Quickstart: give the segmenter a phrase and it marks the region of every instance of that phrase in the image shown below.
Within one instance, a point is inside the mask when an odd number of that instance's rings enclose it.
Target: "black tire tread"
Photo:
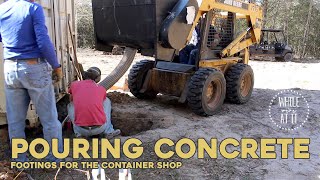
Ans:
[[[226,95],[226,100],[232,103],[239,104],[243,104],[247,102],[240,98],[238,92],[239,94],[238,89],[240,89],[240,78],[242,73],[246,68],[250,68],[253,74],[252,68],[248,65],[240,63],[239,63],[230,67],[230,68],[225,75],[227,84]],[[252,83],[254,83],[253,81]],[[251,94],[250,95],[251,97]]]
[[[202,116],[208,116],[210,115],[206,113],[202,106],[202,93],[205,89],[205,83],[209,76],[213,73],[221,73],[223,77],[223,74],[219,71],[215,69],[203,68],[195,72],[195,73],[192,77],[188,85],[188,90],[187,99],[189,107],[190,107],[195,114]]]
[[[141,61],[136,63],[130,70],[128,77],[128,85],[131,93],[136,97],[140,99],[155,99],[158,93],[152,90],[149,90],[144,93],[140,93],[141,87],[137,84],[142,83],[143,85],[143,82],[138,82],[140,81],[144,81],[144,78],[138,78],[147,74],[140,74],[151,69],[154,67],[154,61],[147,60],[143,60]]]

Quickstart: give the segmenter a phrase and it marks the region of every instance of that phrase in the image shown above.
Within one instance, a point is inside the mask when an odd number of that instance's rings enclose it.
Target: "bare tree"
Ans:
[[[302,46],[303,44],[303,50],[300,56],[300,58],[304,58],[306,54],[306,50],[308,37],[310,26],[310,21],[312,14],[313,4],[313,0],[310,0],[309,5],[308,15],[307,20],[305,25],[305,29],[303,37]]]

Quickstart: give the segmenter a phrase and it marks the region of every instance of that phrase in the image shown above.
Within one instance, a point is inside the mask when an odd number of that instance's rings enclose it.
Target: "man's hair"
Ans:
[[[90,68],[86,71],[84,73],[84,79],[86,80],[90,79],[94,81],[101,76],[101,70],[99,68],[95,67],[92,67]]]

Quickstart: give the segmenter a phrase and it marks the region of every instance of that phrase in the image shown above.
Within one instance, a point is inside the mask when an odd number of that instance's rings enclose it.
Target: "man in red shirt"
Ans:
[[[73,102],[68,105],[68,111],[69,117],[73,123],[74,132],[77,137],[91,137],[89,136],[104,134],[106,138],[111,138],[120,134],[120,130],[114,130],[111,121],[111,101],[107,97],[106,90],[101,86],[97,84],[101,78],[101,72],[99,68],[93,67],[87,70],[84,75],[85,80],[81,81],[73,82],[70,87],[69,92],[71,95],[71,101]]]

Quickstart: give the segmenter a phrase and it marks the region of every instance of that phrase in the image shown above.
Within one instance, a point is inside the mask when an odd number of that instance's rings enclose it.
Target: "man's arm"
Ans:
[[[49,37],[47,28],[45,24],[45,18],[43,10],[44,9],[40,6],[38,6],[34,12],[33,17],[33,24],[37,43],[42,55],[49,63],[52,67],[54,69],[56,69],[60,67],[60,65],[58,62],[55,51],[54,47]]]

